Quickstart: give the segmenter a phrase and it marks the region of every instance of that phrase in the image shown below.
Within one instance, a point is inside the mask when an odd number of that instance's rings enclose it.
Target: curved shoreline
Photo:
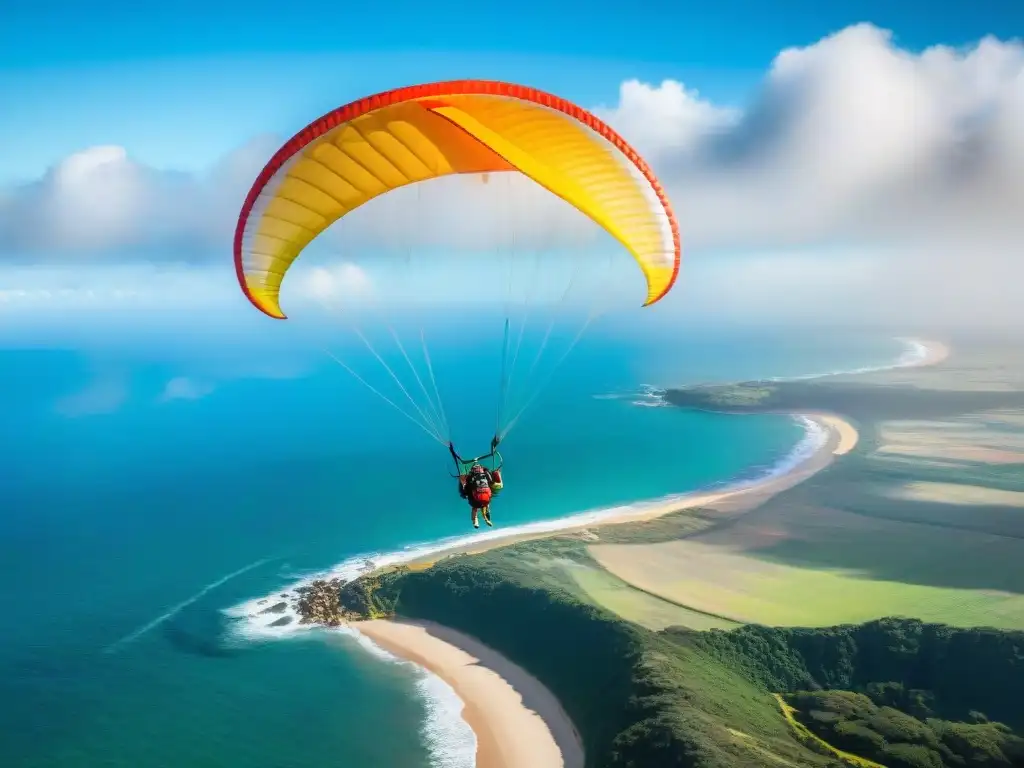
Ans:
[[[584,751],[575,727],[557,699],[536,679],[523,669],[474,638],[435,622],[402,620],[355,622],[352,627],[384,650],[426,669],[449,685],[463,703],[462,716],[477,737],[475,768],[584,768]]]

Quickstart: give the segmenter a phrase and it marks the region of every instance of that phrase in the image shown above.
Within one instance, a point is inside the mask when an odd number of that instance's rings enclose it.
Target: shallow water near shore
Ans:
[[[0,521],[0,556],[6,577],[0,591],[0,752],[12,766],[409,766],[468,766],[472,736],[458,720],[450,692],[412,667],[369,653],[355,638],[319,631],[291,633],[287,642],[275,642],[236,617],[240,606],[278,594],[303,578],[350,561],[471,533],[467,513],[447,473],[446,454],[332,368],[293,378],[237,380],[194,399],[157,402],[166,381],[189,371],[130,359],[116,361],[129,383],[129,398],[108,412],[72,416],[55,405],[93,385],[96,371],[68,352],[0,353],[6,401],[26,403],[11,419],[17,441],[3,441],[5,514]],[[583,345],[505,443],[507,487],[493,511],[498,530],[683,492],[762,472],[785,459],[805,433],[800,424],[781,416],[729,417],[658,407],[655,388],[690,382],[822,373],[888,364],[906,351],[892,338],[804,339],[798,345],[767,334],[757,338],[703,333],[637,342],[598,337]],[[372,478],[382,465],[400,468],[402,490],[383,505]],[[291,403],[286,412],[252,418],[267,401]],[[569,487],[553,466],[570,468]]]

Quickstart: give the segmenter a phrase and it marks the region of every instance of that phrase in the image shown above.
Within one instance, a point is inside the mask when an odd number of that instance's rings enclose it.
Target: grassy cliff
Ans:
[[[340,597],[347,612],[365,615],[392,615],[433,620],[473,635],[534,674],[559,698],[581,733],[589,766],[633,768],[648,766],[806,766],[843,764],[842,758],[801,736],[787,720],[774,693],[820,692],[840,689],[858,693],[886,691],[884,705],[891,710],[919,699],[930,704],[915,715],[951,723],[944,733],[953,733],[961,719],[977,724],[982,716],[1017,725],[1024,721],[1024,704],[1016,699],[1024,687],[1024,634],[989,630],[960,630],[913,621],[889,620],[853,627],[801,630],[746,627],[731,631],[694,632],[675,628],[656,633],[620,619],[583,600],[556,576],[534,566],[538,549],[554,555],[569,544],[556,541],[507,548],[477,556],[453,557],[419,573],[399,570],[345,586]],[[806,716],[807,698],[789,698],[803,729],[823,738],[836,735]],[[1016,763],[952,762],[959,752],[916,749],[896,749],[939,757],[940,763],[904,763],[908,765],[1012,765]],[[890,745],[883,727],[875,736],[847,743]],[[941,743],[982,738],[974,733],[934,737]],[[871,714],[842,728],[865,728]],[[907,717],[922,724],[911,710]]]

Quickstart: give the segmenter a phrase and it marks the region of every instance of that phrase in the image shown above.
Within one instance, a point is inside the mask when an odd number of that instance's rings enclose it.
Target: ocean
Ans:
[[[392,658],[352,633],[268,626],[278,615],[251,618],[257,604],[325,571],[351,576],[371,562],[393,562],[463,538],[503,535],[526,526],[558,527],[565,519],[772,472],[806,447],[806,425],[783,415],[732,417],[661,407],[658,388],[694,382],[811,375],[886,366],[919,353],[900,340],[878,337],[699,328],[643,330],[603,327],[585,337],[503,442],[507,487],[493,506],[494,531],[473,532],[466,506],[457,496],[447,450],[322,355],[284,358],[266,350],[233,351],[177,345],[174,356],[149,348],[0,350],[0,390],[8,407],[0,450],[0,564],[0,753],[4,765],[56,768],[179,766],[465,768],[473,764],[474,743],[452,691],[437,679]],[[483,452],[494,428],[493,394],[479,391],[476,345],[463,338],[436,353],[437,376],[457,445],[463,453]]]

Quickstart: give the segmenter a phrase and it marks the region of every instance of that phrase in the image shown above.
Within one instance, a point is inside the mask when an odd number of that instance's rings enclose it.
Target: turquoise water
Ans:
[[[0,755],[12,766],[391,766],[466,765],[458,740],[465,739],[439,689],[410,666],[386,663],[346,636],[309,634],[285,641],[247,642],[226,610],[362,554],[381,553],[470,532],[467,508],[456,496],[446,451],[323,357],[246,347],[219,350],[179,344],[173,356],[131,346],[98,350],[8,350],[0,353],[0,391],[11,408],[0,449],[4,506],[0,520],[0,617]],[[793,419],[773,416],[734,418],[655,407],[635,393],[644,385],[816,373],[885,363],[904,351],[893,339],[809,337],[699,330],[660,332],[599,328],[580,345],[504,443],[507,487],[492,511],[499,529],[662,496],[765,470],[788,455],[803,433]],[[475,383],[493,362],[493,351],[463,337],[435,350],[435,365],[455,437],[464,453],[482,451],[494,427],[494,410]],[[172,391],[189,396],[165,399],[165,386],[174,378],[189,380]],[[571,485],[551,469],[571,469]]]

